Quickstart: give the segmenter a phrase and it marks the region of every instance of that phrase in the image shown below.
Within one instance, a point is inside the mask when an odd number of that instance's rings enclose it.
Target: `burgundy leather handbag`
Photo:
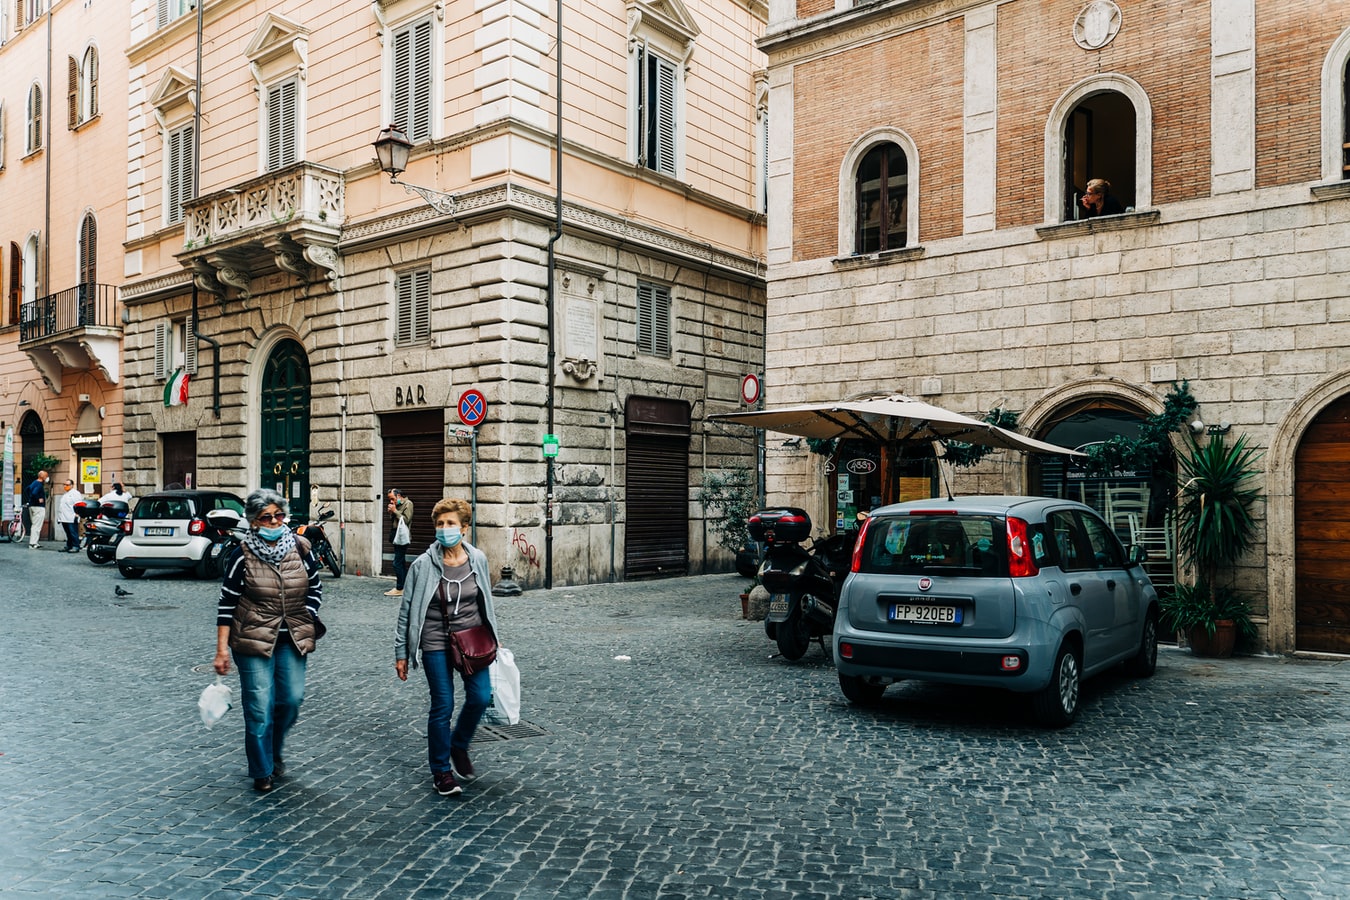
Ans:
[[[490,627],[486,623],[466,629],[449,633],[452,654],[451,661],[455,669],[466,675],[471,675],[488,667],[496,658],[498,644]]]

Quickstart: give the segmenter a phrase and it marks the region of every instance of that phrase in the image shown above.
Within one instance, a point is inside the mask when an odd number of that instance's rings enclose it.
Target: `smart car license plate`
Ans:
[[[143,533],[147,536],[173,536],[175,529],[171,527],[146,527]]]
[[[922,603],[895,603],[890,606],[889,617],[890,621],[917,624],[962,624],[963,612],[962,607]]]

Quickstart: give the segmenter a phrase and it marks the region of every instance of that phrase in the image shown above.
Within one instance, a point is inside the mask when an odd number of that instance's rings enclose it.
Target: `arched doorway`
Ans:
[[[1175,490],[1176,460],[1169,447],[1163,459],[1150,471],[1118,471],[1107,474],[1090,474],[1080,462],[1056,456],[1028,455],[1029,492],[1034,495],[1061,497],[1083,502],[1100,512],[1124,545],[1136,542],[1135,528],[1170,528],[1169,517]],[[1117,437],[1136,439],[1147,412],[1122,399],[1096,396],[1079,399],[1056,410],[1036,436],[1042,440],[1081,450],[1090,445]],[[1146,567],[1155,584],[1161,587],[1174,583],[1176,556],[1174,540],[1161,558],[1151,558]]]
[[[45,430],[40,417],[36,412],[29,410],[21,419],[18,433],[20,440],[20,467],[15,477],[26,484],[36,475],[29,471],[36,457],[45,456]]]
[[[288,498],[292,517],[308,517],[309,489],[308,473],[309,465],[310,375],[306,351],[297,341],[287,339],[278,343],[269,356],[264,369],[260,398],[261,418],[261,485],[275,489]]]
[[[1295,455],[1294,489],[1295,577],[1295,650],[1350,654],[1350,509],[1345,501],[1350,500],[1350,394],[1331,403],[1319,413],[1303,435]]]

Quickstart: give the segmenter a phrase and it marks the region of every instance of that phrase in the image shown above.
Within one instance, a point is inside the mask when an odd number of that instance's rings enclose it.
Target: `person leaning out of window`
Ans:
[[[1121,214],[1125,211],[1119,201],[1110,194],[1111,186],[1109,182],[1104,179],[1092,179],[1087,184],[1085,192],[1080,201],[1084,211],[1081,218],[1092,218],[1101,216]]]

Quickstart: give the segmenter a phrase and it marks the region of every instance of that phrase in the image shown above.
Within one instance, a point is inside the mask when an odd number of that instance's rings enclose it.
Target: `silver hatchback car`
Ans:
[[[843,585],[833,636],[833,653],[842,690],[850,701],[861,704],[877,703],[888,684],[905,679],[1002,688],[1031,695],[1036,719],[1053,728],[1071,724],[1079,709],[1081,679],[1123,662],[1131,673],[1144,678],[1154,673],[1157,658],[1158,596],[1147,575],[1095,511],[1080,502],[1034,497],[977,496],[905,502],[873,510],[858,538],[849,575]]]

